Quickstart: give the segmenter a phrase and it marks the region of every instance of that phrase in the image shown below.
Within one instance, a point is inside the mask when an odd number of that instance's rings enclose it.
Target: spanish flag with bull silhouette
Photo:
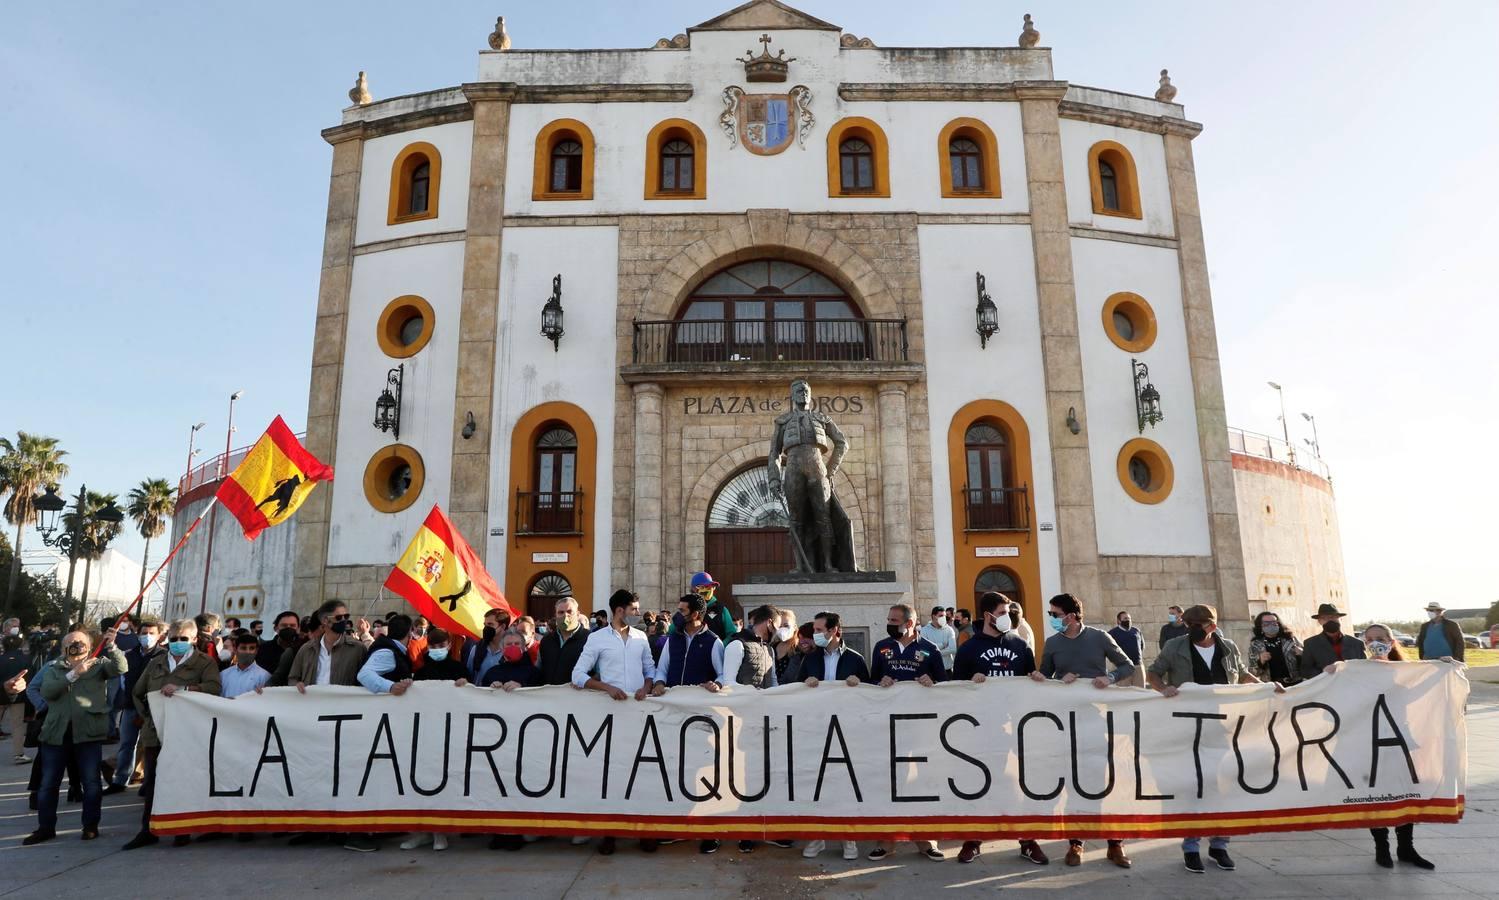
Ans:
[[[217,493],[217,498],[239,521],[247,539],[254,540],[261,532],[290,518],[306,499],[318,482],[333,480],[333,469],[317,459],[300,443],[281,417],[277,416],[234,471],[224,480]]]
[[[450,632],[478,639],[482,634],[484,614],[493,608],[515,613],[478,557],[436,503],[383,585],[403,597],[432,622]]]

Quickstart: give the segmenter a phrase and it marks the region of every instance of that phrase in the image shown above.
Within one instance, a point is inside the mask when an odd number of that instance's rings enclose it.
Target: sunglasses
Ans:
[[[339,615],[334,615],[330,617],[332,621],[345,621],[351,619],[351,615],[347,613]]]

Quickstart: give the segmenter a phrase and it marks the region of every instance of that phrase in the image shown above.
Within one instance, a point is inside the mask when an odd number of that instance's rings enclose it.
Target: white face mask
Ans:
[[[1009,632],[1012,628],[1009,612],[990,614],[990,620],[995,630],[1002,634]]]
[[[776,641],[785,641],[790,640],[794,632],[790,626],[781,626],[776,629],[775,635]]]
[[[231,660],[233,656],[232,652],[229,648],[225,647],[218,650],[218,657],[220,661],[227,662]]]
[[[1437,611],[1427,611],[1428,620],[1432,621],[1436,620],[1440,613]]]
[[[934,616],[932,620],[933,624],[937,627],[944,627],[946,624],[946,616]]]

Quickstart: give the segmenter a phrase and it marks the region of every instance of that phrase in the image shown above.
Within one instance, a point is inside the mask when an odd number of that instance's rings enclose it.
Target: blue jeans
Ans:
[[[1183,838],[1182,847],[1183,853],[1199,853],[1201,839],[1197,837]],[[1227,837],[1209,837],[1210,849],[1217,850],[1227,850],[1230,839]]]
[[[116,699],[121,687],[121,677],[109,678],[106,684],[107,692],[106,701],[108,709],[108,737],[116,737],[119,733],[119,720],[122,712],[116,708]]]
[[[68,740],[62,745],[41,744],[40,750],[42,765],[41,783],[38,790],[38,829],[47,833],[56,830],[59,789],[70,757],[75,759],[81,773],[83,796],[82,825],[87,828],[98,828],[101,816],[102,792],[99,769],[102,753],[102,742],[96,741],[74,743]]]
[[[137,717],[134,710],[127,709],[120,712],[119,743],[116,760],[116,767],[112,782],[123,786],[127,785],[134,769],[136,756],[136,747],[140,730],[135,723]]]

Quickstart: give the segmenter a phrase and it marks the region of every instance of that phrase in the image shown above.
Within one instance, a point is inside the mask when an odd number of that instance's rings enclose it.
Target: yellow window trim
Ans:
[[[646,139],[646,158],[644,200],[698,200],[706,198],[706,178],[707,142],[703,133],[696,125],[686,119],[675,118],[662,121],[652,128]],[[664,191],[660,189],[661,159],[661,150],[666,143],[675,139],[683,139],[693,147],[693,186],[691,190]]]
[[[411,507],[420,496],[424,485],[425,473],[423,461],[419,453],[408,445],[395,444],[378,449],[368,463],[364,472],[363,485],[365,495],[372,508],[381,513],[396,513]],[[391,476],[402,463],[409,465],[413,474],[409,489],[399,498],[389,498],[384,488]]]
[[[1097,215],[1142,219],[1137,173],[1135,164],[1131,154],[1122,144],[1106,140],[1094,144],[1089,150],[1088,165],[1093,211]],[[1120,209],[1116,210],[1107,209],[1104,204],[1098,165],[1100,160],[1106,161],[1114,168]]]
[[[864,198],[868,197],[885,198],[890,197],[888,140],[880,126],[872,120],[864,117],[848,117],[837,122],[829,130],[827,140],[828,197]],[[874,186],[872,190],[843,191],[841,180],[840,145],[846,138],[861,138],[872,146],[874,158]]]
[[[405,147],[398,153],[392,164],[387,224],[392,225],[437,218],[441,176],[441,155],[433,144],[426,142],[416,142]],[[429,164],[428,207],[426,211],[418,213],[403,213],[410,205],[410,175],[423,160]]]
[[[997,140],[987,124],[976,118],[965,117],[952,120],[943,128],[938,137],[938,155],[941,196],[945,198],[998,198],[1002,197]],[[968,138],[980,146],[983,188],[953,188],[949,146],[951,141],[958,138]]]
[[[1140,353],[1149,349],[1154,343],[1158,334],[1158,322],[1152,307],[1142,296],[1131,292],[1118,292],[1107,298],[1102,309],[1102,322],[1105,333],[1116,346],[1131,353]],[[1125,338],[1115,326],[1114,315],[1118,311],[1129,319],[1134,327],[1135,338],[1131,339]]]
[[[1152,505],[1162,503],[1170,494],[1174,485],[1174,467],[1167,452],[1157,443],[1145,438],[1138,438],[1128,441],[1121,449],[1117,458],[1117,477],[1126,494],[1139,503]],[[1138,456],[1145,462],[1151,473],[1151,483],[1149,489],[1142,489],[1129,477],[1129,462]]]
[[[532,200],[572,201],[593,199],[595,140],[587,125],[576,119],[558,119],[547,124],[536,134]],[[582,146],[581,190],[573,192],[550,192],[550,158],[552,149],[558,142],[568,138],[576,139]]]
[[[404,295],[391,300],[381,313],[376,326],[376,337],[381,350],[388,356],[395,358],[410,358],[425,347],[435,331],[435,315],[431,304],[422,297],[414,295]],[[400,341],[401,328],[414,312],[423,318],[423,328],[418,337],[409,345],[403,345]]]

